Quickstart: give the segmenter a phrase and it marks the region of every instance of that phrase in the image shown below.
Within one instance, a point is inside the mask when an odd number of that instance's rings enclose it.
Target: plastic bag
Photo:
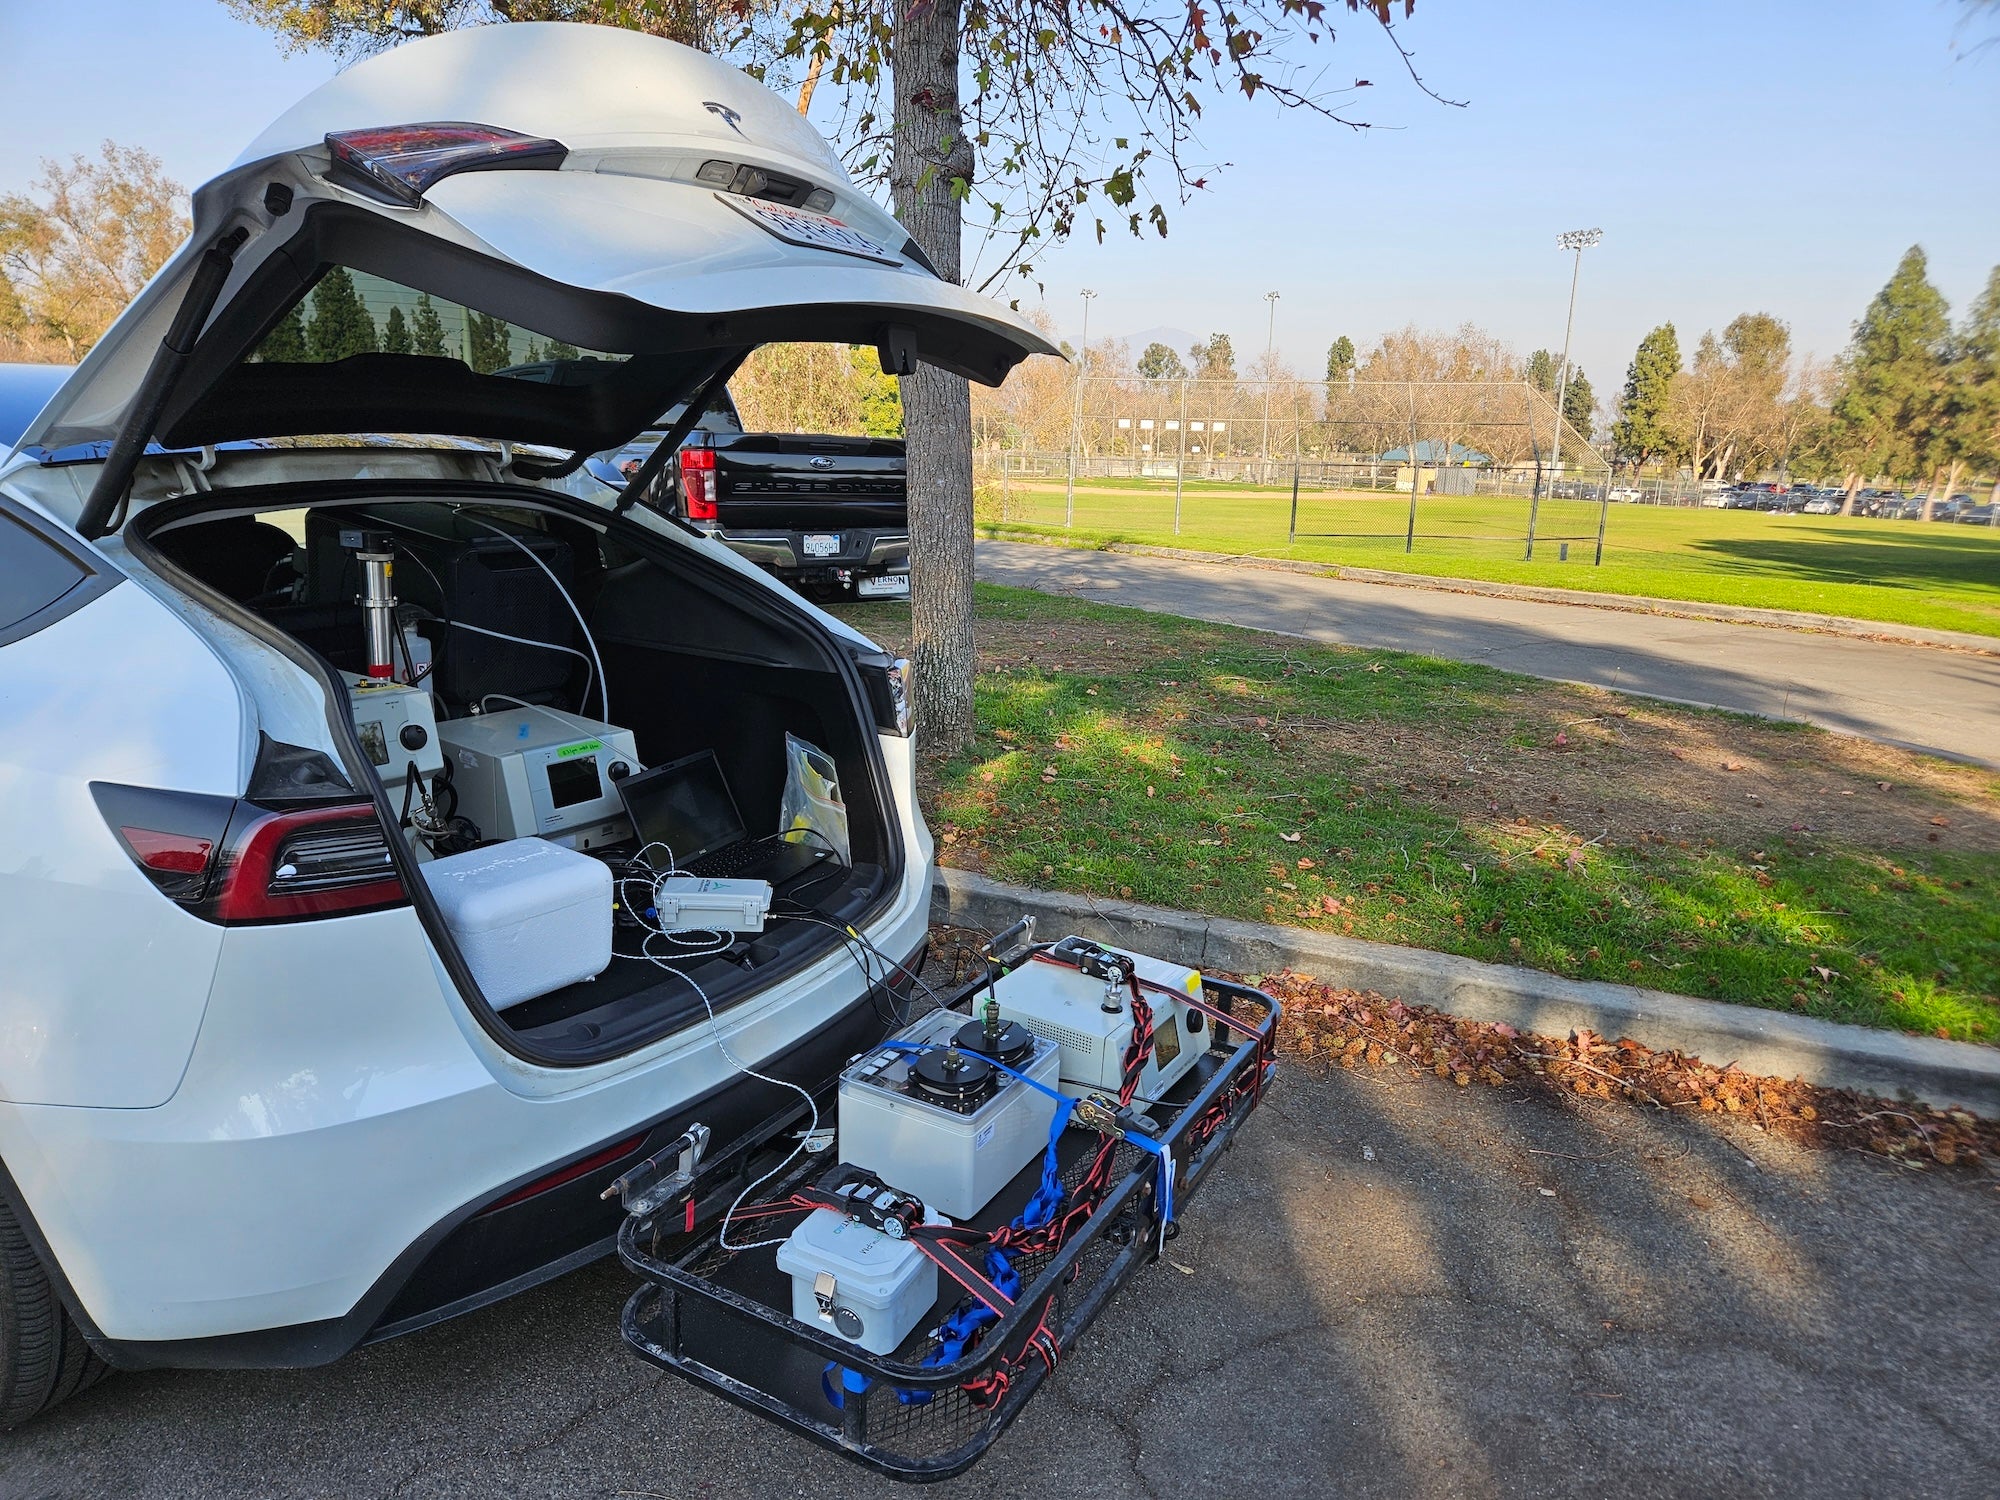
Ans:
[[[837,770],[830,756],[814,745],[787,732],[786,741],[787,781],[780,808],[780,836],[790,842],[811,842],[835,851],[843,864],[852,866],[847,814],[839,790]]]

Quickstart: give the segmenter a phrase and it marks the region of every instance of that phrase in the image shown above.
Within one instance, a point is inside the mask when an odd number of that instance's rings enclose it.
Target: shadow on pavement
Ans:
[[[1991,1333],[2000,1310],[2000,1198],[1989,1175],[1929,1176],[1843,1154],[1808,1154],[1746,1129],[1732,1133],[1627,1105],[1561,1105],[1356,1068],[1317,1078],[1288,1063],[1270,1100],[1196,1204],[1167,1258],[1138,1277],[985,1462],[938,1496],[1259,1496],[1858,1494],[1989,1495],[2000,1485],[2000,1373]],[[0,1449],[0,1495],[478,1495],[841,1496],[908,1494],[628,1357],[614,1331],[627,1280],[615,1265],[596,1267],[465,1320],[310,1371],[163,1373],[113,1379]]]

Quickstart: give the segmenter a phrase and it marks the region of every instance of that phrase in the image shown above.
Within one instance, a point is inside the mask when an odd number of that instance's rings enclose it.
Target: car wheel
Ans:
[[[90,1349],[63,1306],[12,1208],[0,1201],[0,1431],[14,1428],[101,1380],[110,1370]]]

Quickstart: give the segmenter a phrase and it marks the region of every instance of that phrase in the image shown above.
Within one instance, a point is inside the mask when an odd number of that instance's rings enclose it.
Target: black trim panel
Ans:
[[[53,526],[30,509],[0,495],[0,516],[47,544],[77,566],[83,576],[65,592],[36,611],[14,622],[0,623],[0,648],[34,635],[80,609],[123,581],[122,576],[110,569],[103,558],[73,541],[65,532]]]

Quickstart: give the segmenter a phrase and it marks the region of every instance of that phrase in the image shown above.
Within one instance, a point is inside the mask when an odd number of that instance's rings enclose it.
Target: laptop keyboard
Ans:
[[[772,847],[775,839],[746,840],[704,856],[692,862],[689,868],[692,873],[711,878],[731,878],[767,864],[774,851]]]

